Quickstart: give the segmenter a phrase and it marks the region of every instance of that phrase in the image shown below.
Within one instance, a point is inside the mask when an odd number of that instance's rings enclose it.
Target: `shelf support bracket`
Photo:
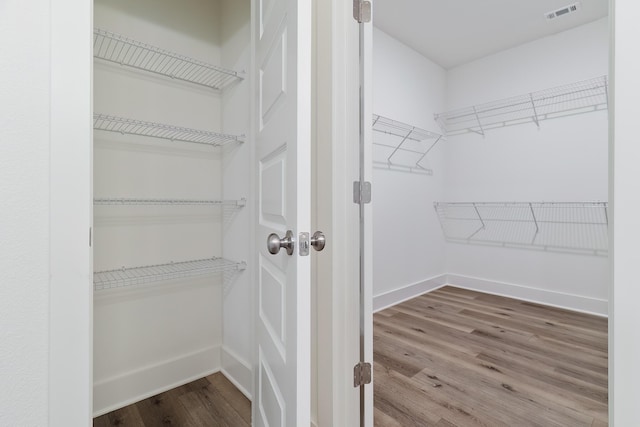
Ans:
[[[389,156],[387,160],[388,164],[392,164],[391,158],[395,155],[395,154],[402,146],[414,131],[415,127],[412,127],[410,131],[404,136],[402,140]]]
[[[420,158],[416,163],[416,167],[423,169],[425,169],[420,164],[420,163],[428,154],[435,146],[440,140],[442,137],[442,135],[439,135],[437,139],[435,141],[426,151]]]
[[[476,203],[474,203],[472,204],[477,216],[481,223],[481,226],[475,232],[470,235],[467,239],[468,240],[472,239],[477,233],[484,229],[485,229],[485,224],[478,209],[476,205]]]
[[[479,132],[473,131],[477,133],[478,133],[484,137],[485,135],[485,133],[479,117],[476,107],[474,105],[473,110],[480,130]]]
[[[531,244],[533,245],[534,244],[536,239],[539,232],[539,227],[536,216],[535,215],[534,210],[532,206],[532,203],[529,203],[530,213],[531,211],[532,216],[535,226],[536,230]]]
[[[537,127],[540,128],[539,122],[539,118],[537,112],[534,100],[533,95],[534,94],[530,93],[530,98],[534,115],[533,118],[533,120]]]

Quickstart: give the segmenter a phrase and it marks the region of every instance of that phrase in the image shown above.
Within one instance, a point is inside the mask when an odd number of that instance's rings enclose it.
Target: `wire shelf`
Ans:
[[[201,144],[217,147],[231,143],[244,142],[244,136],[239,136],[175,126],[132,119],[97,113],[94,113],[93,120],[93,126],[95,130],[100,130],[125,134],[143,136],[164,139],[172,141],[177,141]]]
[[[109,289],[184,278],[191,278],[205,276],[217,273],[234,272],[246,269],[246,262],[236,262],[214,257],[214,258],[154,265],[131,268],[94,272],[94,287],[95,291]]]
[[[132,198],[94,198],[94,205],[139,205],[150,206],[169,205],[173,206],[186,205],[211,206],[228,206],[241,207],[246,205],[246,199],[234,200],[208,200],[186,199],[154,199]]]
[[[118,34],[94,27],[94,57],[110,62],[160,75],[174,79],[192,83],[217,90],[221,90],[235,82],[242,80],[244,76],[238,72],[213,65],[137,41]]]
[[[510,202],[504,203],[492,202],[442,203],[436,202],[434,206],[446,240],[468,243],[481,243],[507,246],[592,254],[604,256],[608,255],[608,206],[606,202]]]
[[[373,115],[373,122],[374,166],[380,168],[432,174],[431,169],[426,168],[422,163],[429,153],[441,139],[442,135],[378,115]]]
[[[478,105],[442,113],[435,115],[435,119],[446,135],[450,136],[468,133],[476,133],[484,135],[487,130],[525,123],[533,123],[539,126],[540,121],[555,118],[602,110],[606,110],[608,106],[608,84],[607,75],[587,80]]]

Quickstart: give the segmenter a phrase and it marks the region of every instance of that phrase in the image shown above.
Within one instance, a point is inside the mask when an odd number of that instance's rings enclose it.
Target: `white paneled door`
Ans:
[[[310,426],[310,256],[300,256],[299,233],[310,231],[310,130],[311,106],[311,0],[252,0],[253,17],[252,46],[254,50],[254,120],[258,206],[256,234],[257,259],[256,340],[255,395],[253,401],[253,421],[255,426]],[[281,238],[282,249],[276,254],[270,253],[267,247],[267,237],[273,233]],[[293,251],[288,254],[286,236],[290,229]]]

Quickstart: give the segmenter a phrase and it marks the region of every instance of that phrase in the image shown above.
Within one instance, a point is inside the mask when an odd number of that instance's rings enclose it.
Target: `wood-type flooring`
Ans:
[[[251,403],[234,385],[221,374],[217,373],[160,394],[101,416],[94,419],[93,426],[98,427],[118,426],[123,427],[156,427],[169,426],[192,427],[249,427],[251,423]]]
[[[587,426],[608,426],[607,319],[527,302],[447,286],[380,312],[374,315],[374,422],[376,427],[399,426],[510,426],[559,426],[564,427]]]

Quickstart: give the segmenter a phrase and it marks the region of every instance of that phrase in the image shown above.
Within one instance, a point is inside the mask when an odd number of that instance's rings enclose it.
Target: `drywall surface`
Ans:
[[[445,143],[438,143],[422,164],[434,171],[432,176],[395,170],[374,168],[372,197],[374,246],[373,251],[373,293],[374,297],[442,275],[445,271],[444,241],[433,207],[433,202],[443,197],[445,171],[444,160]],[[444,108],[446,73],[442,68],[378,29],[374,28],[373,39],[373,113],[435,132],[439,131],[432,114]],[[373,133],[374,142],[380,136]],[[387,159],[374,158],[374,162]],[[374,157],[378,155],[374,149]]]
[[[9,0],[1,2],[0,11],[0,100],[0,143],[2,150],[0,157],[0,193],[2,200],[0,211],[0,376],[0,426],[43,426],[48,424],[48,374],[49,190],[48,181],[49,173],[50,15],[49,2],[40,0],[31,2]]]
[[[95,292],[94,319],[94,413],[100,414],[220,369],[222,345],[222,275],[176,280]],[[210,146],[127,135],[95,130],[94,135],[94,196],[98,198],[137,197],[141,198],[223,200],[221,150]],[[201,259],[222,255],[222,232],[225,213],[222,207],[200,206],[94,206],[94,269],[98,271]],[[96,60],[94,64],[94,112],[202,130],[222,131],[222,95],[212,90]],[[95,2],[95,26],[100,28],[213,64],[221,63],[220,33],[221,9],[218,1],[196,0],[181,3],[149,0],[138,2],[103,0]]]
[[[608,148],[608,118],[606,110],[540,122],[540,130],[532,123],[487,131],[485,138],[476,134],[452,136],[447,142],[445,201],[483,202],[522,201],[607,201]],[[606,75],[608,71],[608,20],[602,19],[592,23],[520,46],[449,70],[447,84],[447,109],[454,109]],[[458,285],[469,286],[485,281],[517,285],[525,290],[514,288],[514,296],[528,298],[526,288],[531,288],[533,293],[546,290],[552,304],[555,296],[571,308],[606,313],[609,277],[608,257],[569,254],[452,243],[447,243],[447,272],[458,277]],[[580,303],[583,298],[595,300],[599,309]]]
[[[248,266],[245,271],[226,277],[223,289],[223,337],[222,368],[225,375],[250,397],[252,393],[253,325],[253,298],[254,292],[252,287],[253,259],[253,229],[247,224],[252,224],[252,214],[255,208],[252,192],[254,177],[249,171],[252,164],[253,139],[250,133],[250,76],[246,75],[245,81],[225,90],[222,99],[222,125],[225,132],[233,134],[245,135],[245,143],[231,145],[224,150],[223,171],[223,194],[225,199],[247,199],[247,205],[240,209],[230,209],[224,217],[223,230],[223,251],[225,258],[238,261],[247,261]],[[251,16],[249,0],[222,0],[221,7],[224,18],[221,28],[222,65],[229,69],[250,71],[250,46]]]

